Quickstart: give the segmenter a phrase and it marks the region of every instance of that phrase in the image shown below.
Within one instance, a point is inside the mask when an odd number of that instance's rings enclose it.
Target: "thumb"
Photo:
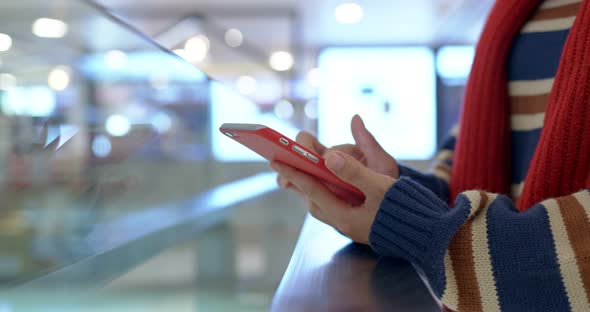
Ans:
[[[325,162],[326,167],[342,180],[356,187],[361,191],[365,192],[371,189],[371,184],[374,179],[373,174],[376,174],[352,157],[343,153],[337,152],[330,152],[327,156]]]
[[[357,145],[363,152],[367,154],[372,155],[376,153],[383,153],[384,151],[381,146],[374,137],[369,131],[366,127],[363,121],[359,115],[355,115],[351,122],[351,131],[355,141]]]

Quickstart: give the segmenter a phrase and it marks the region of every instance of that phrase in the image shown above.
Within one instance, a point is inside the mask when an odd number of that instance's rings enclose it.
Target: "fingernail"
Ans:
[[[333,171],[337,171],[341,170],[344,165],[345,161],[345,160],[342,156],[337,153],[331,153],[327,158],[325,162],[326,165],[329,169]]]
[[[362,124],[364,128],[364,122],[360,116],[361,115],[356,114],[355,117],[358,118],[361,123],[361,126]]]

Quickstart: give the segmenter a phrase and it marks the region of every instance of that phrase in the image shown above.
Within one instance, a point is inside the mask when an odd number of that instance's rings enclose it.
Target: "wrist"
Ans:
[[[428,189],[406,177],[402,177],[387,192],[380,206],[370,231],[370,245],[379,255],[402,258],[413,263],[422,269],[430,279],[436,275],[437,269],[443,265],[444,255],[451,239],[468,217],[469,209],[452,209]]]

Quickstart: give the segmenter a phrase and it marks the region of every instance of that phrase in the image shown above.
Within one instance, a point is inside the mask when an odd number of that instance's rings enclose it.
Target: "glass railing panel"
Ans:
[[[166,248],[205,230],[209,226],[227,217],[217,212],[277,189],[275,179],[264,162],[250,156],[226,163],[224,157],[231,154],[236,143],[217,133],[218,122],[239,122],[222,111],[229,107],[238,112],[254,107],[257,113],[261,108],[229,87],[213,81],[195,66],[107,14],[99,7],[84,1],[5,0],[0,3],[0,215],[0,286],[6,289],[39,281],[38,285],[83,280],[90,274],[98,281],[116,277]],[[274,115],[263,113],[252,115],[241,115],[243,122],[263,122],[282,125]],[[129,245],[132,251],[116,257],[109,252]],[[54,272],[67,272],[61,277]]]

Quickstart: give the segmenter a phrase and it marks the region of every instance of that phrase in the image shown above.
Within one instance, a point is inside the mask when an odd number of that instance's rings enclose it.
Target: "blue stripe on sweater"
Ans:
[[[456,141],[456,137],[454,136],[450,136],[452,137],[449,137],[445,140],[444,141],[440,148],[440,149],[455,150]]]
[[[508,61],[508,80],[529,80],[553,78],[557,71],[563,48],[569,32],[569,30],[533,33],[526,33],[518,35],[514,42]]]
[[[505,311],[529,311],[534,307],[542,307],[546,311],[567,311],[569,306],[566,291],[563,285],[561,277],[547,213],[544,207],[539,205],[519,214],[510,200],[504,196],[499,196],[487,211],[488,234],[490,253],[501,309]]]
[[[528,170],[541,134],[541,129],[535,129],[537,130],[521,131],[511,131],[511,148],[512,174],[511,183],[520,183],[525,180]]]

